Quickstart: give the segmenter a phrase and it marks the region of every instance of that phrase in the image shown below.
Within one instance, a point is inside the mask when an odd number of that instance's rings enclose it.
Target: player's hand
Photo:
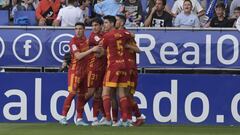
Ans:
[[[98,47],[99,47],[97,52],[95,52],[95,56],[98,58],[99,58],[104,55],[104,50],[102,46],[103,45],[98,45]]]
[[[125,48],[129,49],[127,48],[130,48],[130,45],[128,44],[126,44],[125,47]]]
[[[100,48],[100,52],[96,52],[95,55],[98,59],[99,58],[103,56],[104,54],[104,50],[101,46]]]
[[[100,46],[95,46],[92,48],[92,52],[100,52],[101,50],[100,51]]]

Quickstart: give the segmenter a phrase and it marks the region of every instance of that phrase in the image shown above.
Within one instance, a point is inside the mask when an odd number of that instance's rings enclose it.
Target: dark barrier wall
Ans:
[[[240,97],[240,87],[239,89],[240,76],[232,75],[179,75],[167,74],[161,75],[145,74],[139,76],[139,84],[135,96],[138,102],[139,107],[146,118],[146,122],[149,124],[191,124],[212,125],[216,125],[220,124],[225,125],[240,125],[240,119],[239,105]],[[0,73],[0,122],[55,122],[59,119],[64,99],[68,95],[67,88],[67,74],[61,73]],[[91,105],[87,104],[85,108],[87,119],[90,122],[93,118]],[[73,121],[75,111],[75,101],[73,103],[69,113],[68,118]]]

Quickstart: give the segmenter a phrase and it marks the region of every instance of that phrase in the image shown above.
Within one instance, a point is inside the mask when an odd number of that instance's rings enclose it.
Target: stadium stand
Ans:
[[[14,21],[14,25],[21,25],[36,26],[37,24],[37,23],[35,15],[35,11],[16,11],[15,14]]]
[[[0,19],[1,17],[0,21],[0,25],[9,25],[9,18],[8,11],[6,10],[0,10]]]

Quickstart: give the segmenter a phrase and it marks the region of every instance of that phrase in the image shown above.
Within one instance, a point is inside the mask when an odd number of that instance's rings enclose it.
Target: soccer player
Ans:
[[[126,46],[125,47],[126,51],[125,53],[125,57],[128,67],[129,74],[130,76],[129,89],[128,94],[129,92],[129,99],[130,105],[129,109],[130,113],[128,114],[128,118],[131,122],[132,112],[133,112],[137,119],[137,120],[134,124],[135,126],[139,126],[143,124],[144,123],[144,119],[141,116],[141,114],[137,104],[133,96],[135,92],[137,86],[138,74],[136,60],[136,53],[140,53],[140,49],[138,48],[134,39],[134,35],[132,33],[132,38],[128,41]],[[116,27],[118,30],[127,31],[124,27],[126,21],[126,17],[122,15],[117,15],[116,18]]]
[[[110,125],[112,124],[110,112],[111,106],[111,91],[117,89],[120,102],[120,108],[122,113],[121,118],[122,116],[122,125],[127,127],[128,125],[129,127],[129,122],[127,121],[128,107],[129,103],[128,101],[127,94],[128,80],[129,82],[127,67],[125,59],[125,55],[124,46],[126,43],[130,38],[131,37],[129,32],[125,32],[117,30],[115,30],[115,26],[116,20],[114,16],[105,16],[104,19],[104,28],[107,33],[106,32],[104,36],[103,37],[102,45],[106,52],[107,58],[107,67],[103,83],[103,93],[102,91],[103,104],[106,116],[106,121],[102,124],[106,125]]]
[[[84,34],[85,30],[85,25],[82,23],[76,23],[75,26],[75,35],[72,39],[69,46],[70,46],[71,62],[69,66],[68,75],[68,88],[69,94],[65,100],[64,103],[62,113],[62,118],[63,119],[59,120],[59,123],[64,125],[68,124],[66,117],[68,112],[71,105],[71,103],[75,96],[77,95],[77,120],[76,125],[78,126],[82,125],[83,126],[87,126],[88,124],[83,121],[82,118],[85,102],[85,94],[87,90],[87,64],[86,64],[88,61],[87,56],[92,53],[100,51],[100,47],[98,46],[94,46],[93,48],[89,49],[88,41],[87,40]]]
[[[93,126],[95,126],[99,124],[98,118],[97,118],[100,112],[103,114],[103,119],[105,116],[104,110],[103,108],[101,95],[102,93],[102,85],[103,79],[105,72],[107,62],[106,59],[105,55],[101,57],[98,57],[98,54],[94,53],[93,53],[89,55],[88,72],[88,91],[86,95],[86,99],[88,99],[94,96],[93,101],[93,114],[94,120],[92,123]],[[104,33],[102,32],[102,28],[103,22],[101,18],[94,18],[92,21],[92,31],[89,38],[89,44],[90,48],[91,48],[100,44],[99,43],[102,39]]]

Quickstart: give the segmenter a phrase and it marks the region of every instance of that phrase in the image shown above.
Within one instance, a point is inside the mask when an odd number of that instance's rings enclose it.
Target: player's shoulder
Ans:
[[[103,38],[110,38],[108,37],[112,36],[113,33],[111,32],[113,31],[104,33]]]
[[[124,34],[129,35],[131,35],[130,31],[129,31],[125,29],[126,30],[122,32],[124,32]]]
[[[77,39],[75,35],[71,40],[70,43],[71,44],[76,44]]]
[[[130,31],[124,28],[125,29],[118,30],[119,32],[126,35],[130,35],[131,34]]]
[[[72,39],[73,40],[75,41],[79,39],[78,38],[77,36],[73,36]]]
[[[102,36],[106,35],[105,34],[105,32],[101,31],[100,34]]]

